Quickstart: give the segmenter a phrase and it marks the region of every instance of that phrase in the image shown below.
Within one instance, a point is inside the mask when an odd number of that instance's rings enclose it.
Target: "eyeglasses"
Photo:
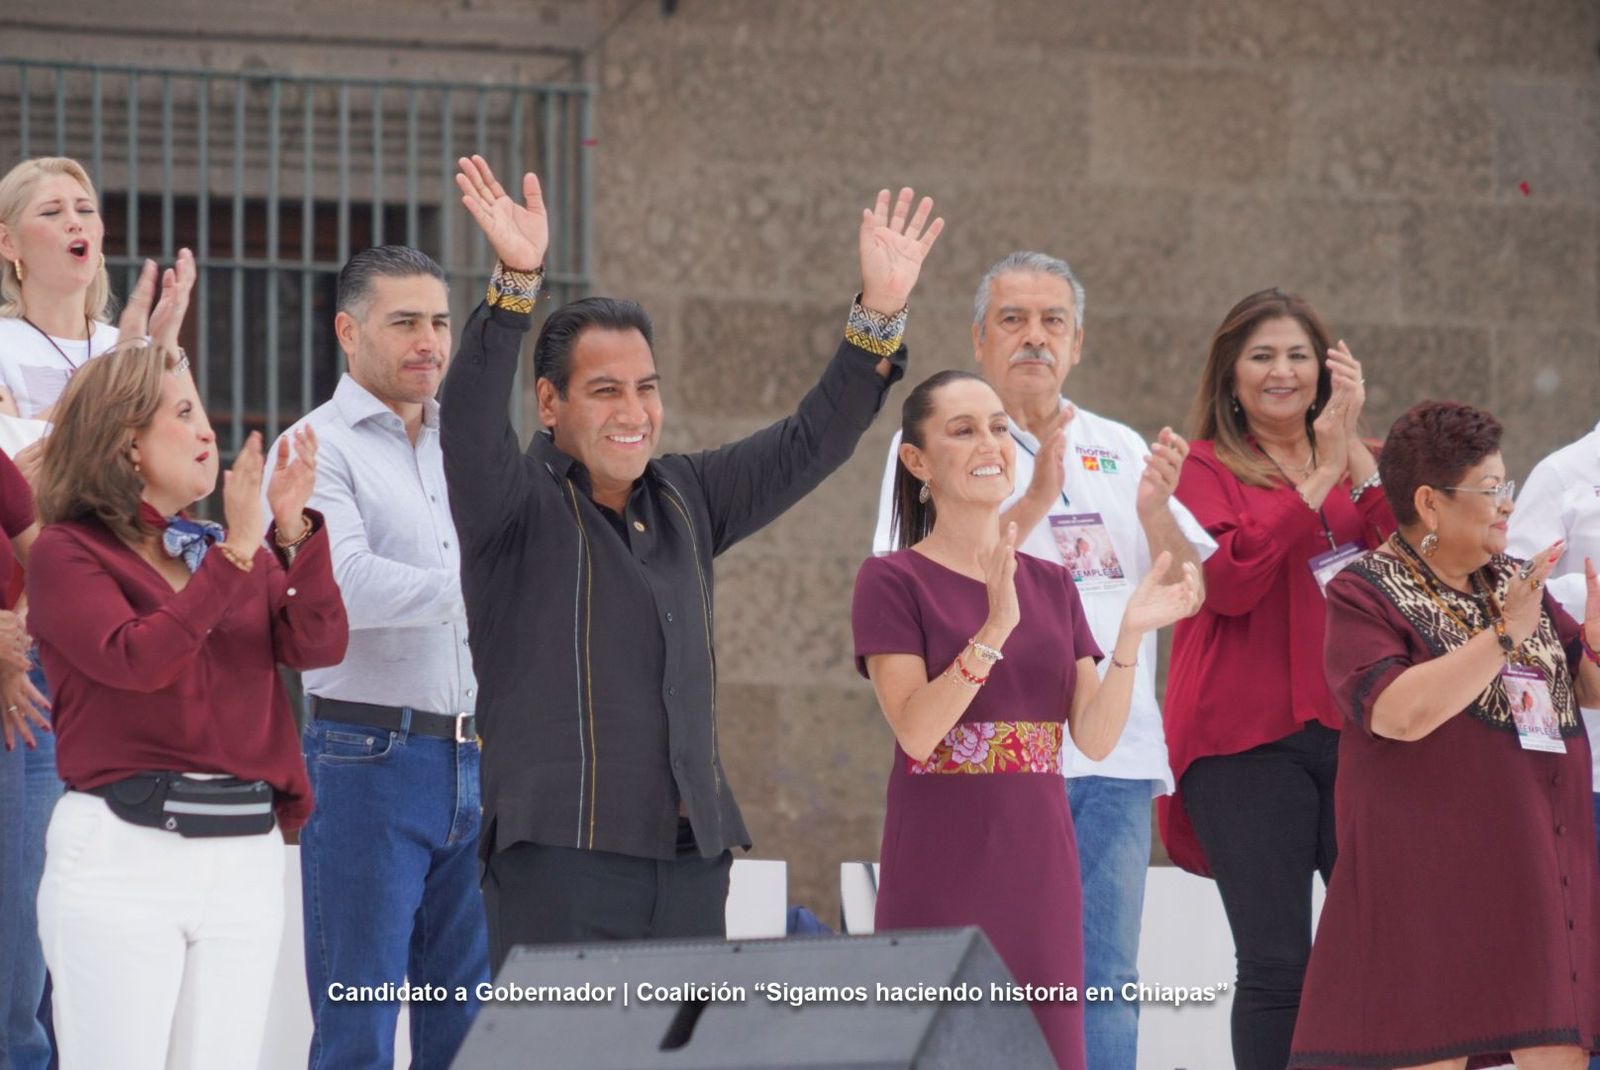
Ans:
[[[1490,496],[1497,506],[1513,503],[1517,484],[1515,480],[1508,480],[1491,487],[1440,487],[1439,490],[1448,491],[1457,491]]]

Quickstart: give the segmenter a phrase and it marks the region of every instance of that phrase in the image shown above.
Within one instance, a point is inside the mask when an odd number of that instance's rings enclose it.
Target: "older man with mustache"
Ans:
[[[1082,357],[1084,289],[1065,261],[1040,253],[1015,251],[992,266],[977,287],[973,328],[974,359],[1005,405],[1010,431],[1017,444],[1013,489],[1000,521],[1017,523],[1019,549],[1071,569],[1095,640],[1110,651],[1127,598],[1161,552],[1171,551],[1175,566],[1200,563],[1216,544],[1173,496],[1188,445],[1169,427],[1149,446],[1132,428],[1075,407],[1060,393],[1066,376]],[[1127,728],[1110,756],[1095,763],[1065,743],[1062,762],[1082,872],[1086,986],[1109,986],[1117,992],[1136,979],[1139,928],[1151,840],[1151,798],[1172,790],[1155,683],[1156,640],[1152,632],[1142,641]],[[1086,1004],[1087,1064],[1099,1070],[1134,1070],[1139,1004],[1119,1000]],[[893,550],[892,491],[899,436],[890,445],[873,548],[878,554]]]

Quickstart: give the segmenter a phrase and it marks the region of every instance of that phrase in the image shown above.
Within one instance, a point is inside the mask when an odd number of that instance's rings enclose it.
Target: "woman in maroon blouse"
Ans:
[[[1016,525],[1001,535],[998,510],[1013,488],[1015,448],[1001,400],[983,379],[965,372],[941,372],[911,391],[904,405],[894,518],[902,549],[863,563],[851,608],[859,669],[870,678],[897,743],[889,784],[876,915],[879,930],[980,925],[1018,982],[1041,993],[1032,1005],[1058,1066],[1078,1070],[1085,1064],[1082,1003],[1064,998],[1067,986],[1083,997],[1081,896],[1076,848],[1059,770],[1063,723],[1080,750],[1096,759],[1110,752],[1126,724],[1139,645],[1146,632],[1165,626],[1199,606],[1199,574],[1189,565],[1177,584],[1157,585],[1172,562],[1164,552],[1129,599],[1104,683],[1094,667],[1102,655],[1090,632],[1069,570],[1015,551]]]
[[[1335,570],[1375,546],[1395,525],[1378,485],[1376,461],[1357,433],[1364,396],[1360,367],[1342,343],[1335,349],[1314,310],[1298,297],[1270,289],[1247,297],[1230,311],[1214,337],[1191,417],[1195,439],[1176,493],[1220,547],[1205,563],[1206,601],[1199,615],[1176,625],[1164,712],[1168,748],[1179,794],[1161,800],[1162,836],[1174,862],[1216,879],[1237,948],[1238,975],[1232,1014],[1234,1060],[1239,1070],[1284,1070],[1310,945],[1312,873],[1330,874],[1335,855],[1333,804],[1339,721],[1321,668],[1326,607],[1322,586]]]
[[[1592,661],[1600,632],[1600,582],[1589,563],[1586,620],[1581,628],[1541,586],[1563,548],[1558,542],[1521,567],[1505,555],[1514,488],[1499,452],[1501,426],[1489,413],[1454,403],[1423,402],[1395,422],[1380,459],[1386,494],[1402,527],[1378,551],[1355,563],[1329,585],[1327,674],[1345,729],[1341,740],[1337,815],[1340,850],[1311,958],[1290,1066],[1300,1068],[1497,1066],[1511,1058],[1524,1070],[1582,1070],[1588,1051],[1600,1051],[1600,891],[1590,787],[1590,750],[1577,705],[1600,705],[1600,671]]]
[[[315,441],[308,434],[296,442],[293,464],[280,449],[267,492],[274,523],[269,529],[259,492],[264,468],[259,435],[252,433],[224,482],[225,528],[186,519],[183,510],[215,489],[219,449],[175,339],[174,321],[149,344],[118,350],[80,369],[61,398],[42,458],[37,497],[43,528],[29,563],[30,623],[52,686],[59,772],[69,789],[51,817],[39,903],[39,932],[54,983],[54,1014],[62,1066],[248,1066],[257,1059],[282,928],[284,843],[272,824],[291,831],[303,824],[313,805],[293,717],[276,670],[277,662],[302,670],[340,661],[349,635],[320,517],[303,509],[314,483]]]

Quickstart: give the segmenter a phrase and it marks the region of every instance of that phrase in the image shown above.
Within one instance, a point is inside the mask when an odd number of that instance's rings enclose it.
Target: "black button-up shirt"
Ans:
[[[529,317],[482,305],[467,322],[441,397],[441,433],[452,512],[461,540],[463,590],[479,694],[476,714],[482,742],[483,856],[523,841],[670,860],[675,854],[680,799],[702,854],[709,857],[751,841],[720,762],[717,737],[712,560],[715,556],[779,516],[846,461],[906,365],[902,346],[888,381],[876,373],[877,356],[845,342],[794,414],[738,442],[703,453],[655,457],[634,487],[618,526],[590,497],[587,471],[541,431],[523,453],[508,418],[508,402]]]

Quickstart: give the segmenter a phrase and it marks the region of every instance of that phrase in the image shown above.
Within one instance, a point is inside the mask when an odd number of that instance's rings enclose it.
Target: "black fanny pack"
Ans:
[[[186,837],[242,836],[266,833],[274,827],[273,788],[264,781],[246,781],[234,777],[198,778],[171,772],[140,773],[87,791],[104,798],[114,814],[131,824],[168,830]]]

